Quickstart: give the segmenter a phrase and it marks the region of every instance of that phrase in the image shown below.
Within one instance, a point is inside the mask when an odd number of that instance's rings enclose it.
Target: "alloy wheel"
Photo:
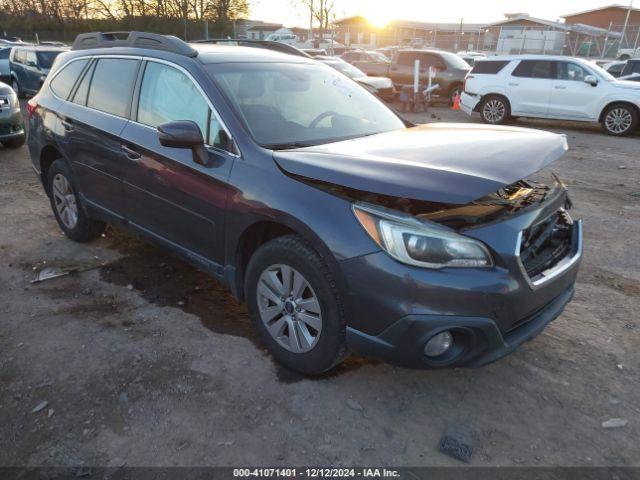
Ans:
[[[624,108],[619,107],[611,110],[606,116],[605,121],[606,129],[613,133],[618,134],[625,133],[633,125],[633,117],[631,112]]]
[[[78,219],[78,211],[75,196],[70,183],[64,175],[59,173],[54,176],[52,184],[52,192],[57,213],[61,221],[67,228],[72,229],[77,225]]]
[[[318,298],[310,284],[302,274],[288,265],[277,264],[269,267],[260,275],[257,287],[257,297],[259,313],[262,321],[269,334],[277,341],[280,346],[293,353],[304,353],[313,349],[317,343],[322,329],[322,314]]]
[[[500,100],[496,99],[492,99],[485,103],[482,112],[484,119],[491,123],[498,123],[504,118],[506,110],[505,104]]]
[[[16,94],[17,95],[19,95],[19,85],[15,79],[13,79],[12,82],[12,88]]]

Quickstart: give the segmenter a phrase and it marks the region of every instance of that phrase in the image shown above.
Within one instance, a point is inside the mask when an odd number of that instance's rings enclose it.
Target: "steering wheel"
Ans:
[[[337,115],[338,115],[338,113],[334,111],[325,111],[314,118],[312,122],[310,123],[308,128],[316,128],[317,124],[325,118],[330,117]]]

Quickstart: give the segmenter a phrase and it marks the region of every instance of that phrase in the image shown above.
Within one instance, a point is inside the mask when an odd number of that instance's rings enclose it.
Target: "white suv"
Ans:
[[[593,63],[577,58],[555,56],[508,56],[478,60],[466,78],[460,104],[462,110],[469,115],[478,111],[484,122],[494,124],[504,123],[511,117],[530,117],[595,122],[600,122],[607,133],[618,136],[630,134],[637,128],[640,117],[640,82],[616,80],[613,76]]]

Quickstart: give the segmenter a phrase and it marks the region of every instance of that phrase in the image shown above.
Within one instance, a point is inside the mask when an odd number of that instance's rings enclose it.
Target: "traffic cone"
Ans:
[[[453,110],[460,110],[460,94],[456,94],[454,98],[452,109]]]

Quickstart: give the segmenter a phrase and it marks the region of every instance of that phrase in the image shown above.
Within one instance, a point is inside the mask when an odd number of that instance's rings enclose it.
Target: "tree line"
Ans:
[[[233,21],[248,14],[248,0],[0,0],[0,33],[32,38],[37,33],[40,40],[72,40],[76,34],[89,31],[132,30],[144,30],[176,35],[192,39],[203,38],[205,20],[209,23],[211,36],[224,36],[233,34]]]

